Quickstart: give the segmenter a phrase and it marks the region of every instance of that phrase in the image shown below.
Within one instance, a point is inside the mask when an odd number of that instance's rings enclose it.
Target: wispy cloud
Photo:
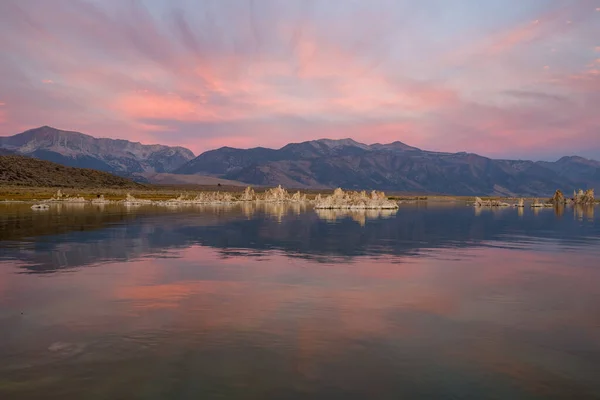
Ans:
[[[495,7],[492,2],[473,7],[466,3],[454,4],[454,18],[445,17],[444,5],[405,3],[380,0],[353,3],[304,1],[269,2],[263,0],[190,3],[134,0],[125,2],[58,0],[51,2],[26,2],[11,0],[0,2],[0,90],[11,111],[4,113],[1,134],[9,135],[33,126],[48,124],[98,135],[189,146],[197,152],[220,145],[277,146],[289,141],[352,136],[365,142],[401,140],[423,148],[476,151],[496,155],[522,154],[525,150],[537,155],[551,154],[558,143],[569,146],[569,151],[585,150],[600,155],[600,145],[593,135],[597,115],[588,102],[596,100],[598,61],[590,57],[590,50],[599,51],[594,27],[598,20],[594,1],[560,2],[520,1],[520,7]],[[542,144],[532,143],[542,129],[546,133]]]

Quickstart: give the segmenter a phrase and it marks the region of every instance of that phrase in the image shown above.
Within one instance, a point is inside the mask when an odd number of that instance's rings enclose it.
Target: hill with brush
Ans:
[[[52,187],[79,188],[141,188],[143,186],[130,180],[97,170],[69,167],[51,162],[29,157],[17,155],[0,155],[0,185],[9,186]]]

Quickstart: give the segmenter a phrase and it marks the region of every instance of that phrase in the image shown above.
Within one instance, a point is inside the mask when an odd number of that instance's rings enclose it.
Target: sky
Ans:
[[[163,0],[1,0],[0,5],[0,135],[6,136],[44,125],[105,137],[188,147],[197,154],[220,146],[278,148],[288,143],[323,138],[351,138],[367,144],[399,141],[428,150],[472,152],[495,158],[552,159],[575,154],[600,160],[600,0]]]

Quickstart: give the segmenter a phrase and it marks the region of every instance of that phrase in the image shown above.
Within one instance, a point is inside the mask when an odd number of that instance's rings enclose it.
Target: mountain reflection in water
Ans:
[[[597,368],[600,363],[600,286],[600,226],[592,208],[475,210],[464,205],[419,204],[404,204],[393,212],[315,210],[304,205],[255,205],[175,207],[54,206],[46,212],[34,212],[25,205],[0,205],[0,399],[74,398],[314,398],[318,399],[409,398],[512,398],[600,398]]]

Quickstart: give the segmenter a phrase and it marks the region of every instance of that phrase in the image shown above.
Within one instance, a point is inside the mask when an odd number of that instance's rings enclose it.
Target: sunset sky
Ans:
[[[428,150],[473,152],[492,157],[550,159],[573,154],[600,159],[600,0],[170,0],[1,0],[0,5],[0,135],[8,136],[43,124],[98,136],[184,146],[197,153],[220,146],[249,147],[279,147],[287,143],[322,138],[351,138],[366,143],[401,141]]]

